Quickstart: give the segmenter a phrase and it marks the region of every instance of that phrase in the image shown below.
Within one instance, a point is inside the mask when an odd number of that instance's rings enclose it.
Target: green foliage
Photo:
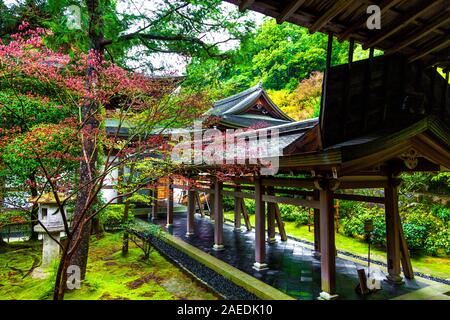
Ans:
[[[442,220],[444,224],[448,224],[450,221],[450,208],[442,206],[443,205],[436,205],[432,207],[432,214],[436,217]]]
[[[235,210],[234,209],[234,199],[233,197],[225,196],[223,198],[223,208],[224,212],[231,211]]]
[[[425,249],[428,254],[435,256],[446,254],[446,255],[450,255],[450,230],[447,226],[447,228],[440,231],[434,234],[429,235],[429,236],[425,241]]]
[[[297,225],[304,225],[308,224],[309,219],[309,215],[308,210],[302,207],[292,205],[280,204],[279,205],[280,213],[283,220],[285,221],[292,222],[296,222]]]
[[[371,235],[371,242],[376,245],[385,245],[386,241],[386,229],[385,218],[383,212],[378,207],[368,208],[362,207],[362,210],[358,212],[353,212],[346,217],[341,220],[342,229],[345,235],[362,239],[366,239],[366,233],[364,227],[366,221],[372,220],[373,224],[373,231]],[[360,206],[354,206],[357,208],[361,208]]]
[[[30,215],[29,213],[25,211],[16,210],[14,211],[0,211],[0,228],[3,226],[13,224],[17,224],[24,223],[30,220]]]
[[[121,228],[124,224],[123,218],[124,220],[124,210],[125,206],[118,204],[110,204],[103,210],[99,213],[101,223],[105,228],[112,229]],[[124,223],[130,223],[134,220],[134,216],[130,210],[128,214],[128,221]],[[132,207],[132,205],[129,206]]]
[[[279,25],[274,19],[267,19],[256,32],[248,35],[241,43],[239,49],[228,52],[229,58],[217,64],[209,59],[193,59],[187,70],[187,78],[184,84],[186,88],[208,91],[212,99],[216,99],[236,93],[260,82],[267,89],[277,91],[285,89],[290,92],[297,88],[300,81],[309,77],[313,71],[324,71],[326,62],[327,36],[320,33],[310,34],[306,28],[287,23]],[[348,44],[335,41],[332,59],[334,65],[346,62],[348,50]]]
[[[412,250],[419,250],[424,248],[424,244],[426,240],[428,234],[427,229],[425,226],[416,224],[408,223],[404,223],[403,226],[404,234],[408,244],[409,249]]]
[[[251,199],[244,199],[244,203],[246,207],[248,215],[249,214],[255,214],[255,209],[256,203],[255,205],[255,200]]]

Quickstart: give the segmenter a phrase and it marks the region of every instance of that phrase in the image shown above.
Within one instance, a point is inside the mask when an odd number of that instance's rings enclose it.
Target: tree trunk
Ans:
[[[91,199],[95,185],[92,181],[96,174],[97,152],[95,134],[90,134],[99,128],[99,122],[97,119],[99,105],[90,98],[87,98],[82,108],[82,120],[85,124],[85,128],[89,131],[83,138],[82,146],[83,154],[80,161],[79,180],[80,185],[87,186],[78,191],[73,219],[73,225],[81,222],[85,226],[80,230],[73,230],[73,235],[71,243],[69,243],[69,249],[73,248],[76,244],[77,238],[80,237],[78,246],[70,259],[69,265],[77,265],[80,269],[81,280],[85,279],[87,261],[89,248],[89,239],[91,227],[91,220],[87,221],[92,206],[88,207],[88,203]],[[103,26],[103,17],[100,7],[99,0],[87,0],[86,2],[90,18],[90,26],[89,35],[91,44],[90,48],[96,52],[100,58],[103,56],[103,49],[102,44],[103,36],[102,32]],[[95,65],[89,64],[87,72],[87,80],[86,85],[88,90],[91,90],[93,84],[92,81],[95,74]]]
[[[126,228],[125,228],[123,236],[122,255],[125,256],[128,254],[129,244],[129,234]],[[130,206],[129,202],[126,202],[124,209],[123,221],[125,224],[128,220],[129,210],[129,206]]]
[[[39,209],[38,204],[34,203],[31,210],[31,215],[30,217],[32,222],[31,223],[31,233],[30,240],[38,240],[38,233],[34,231],[34,227],[39,223],[37,222],[38,216],[38,211]],[[29,177],[30,182],[32,182],[30,189],[31,193],[31,194],[33,198],[38,196],[38,191],[35,185],[36,179],[35,174],[31,174]]]

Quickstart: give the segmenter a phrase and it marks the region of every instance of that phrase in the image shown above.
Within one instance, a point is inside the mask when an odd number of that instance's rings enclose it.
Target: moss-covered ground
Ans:
[[[148,261],[142,259],[143,251],[131,242],[129,253],[125,258],[121,255],[122,233],[106,233],[104,238],[98,240],[92,237],[89,256],[87,276],[80,290],[75,290],[66,294],[66,299],[87,300],[95,300],[102,299],[106,300],[119,299],[146,300],[195,299],[218,299],[216,295],[162,256],[155,250],[151,251]],[[53,286],[53,274],[48,280],[34,279],[27,274],[36,259],[40,259],[41,242],[28,242],[9,245],[5,248],[0,249],[0,299],[51,299]]]
[[[426,274],[446,279],[450,278],[450,257],[435,257],[423,255],[413,255],[411,259],[414,270]],[[350,237],[337,233],[336,236],[336,247],[341,250],[364,257],[367,257],[368,251],[368,244],[358,239]],[[293,237],[311,242],[314,241],[313,227],[312,225],[309,232],[307,225],[298,226],[295,222],[285,222],[285,229],[287,234]],[[382,262],[386,262],[386,252],[384,248],[376,247],[371,246],[371,259]],[[234,219],[234,212],[225,212],[225,218],[230,220]],[[255,224],[255,215],[250,215],[250,220],[253,227]],[[242,225],[245,225],[242,219]]]

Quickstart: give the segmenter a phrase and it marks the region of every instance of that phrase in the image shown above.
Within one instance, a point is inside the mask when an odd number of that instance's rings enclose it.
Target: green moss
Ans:
[[[414,270],[426,274],[439,277],[446,279],[450,277],[450,257],[413,256],[411,260]],[[368,244],[358,239],[346,236],[342,234],[336,234],[336,247],[340,250],[346,251],[355,254],[366,257],[368,253]],[[311,232],[308,231],[308,226],[299,226],[294,222],[289,222],[285,221],[285,229],[287,234],[294,237],[308,241],[313,242],[314,240],[313,226],[311,226]],[[371,259],[384,262],[386,261],[386,252],[383,248],[371,246]],[[225,218],[230,220],[234,219],[234,212],[225,212]],[[250,214],[250,220],[253,227],[255,224],[255,216]],[[242,226],[244,222],[242,218]]]
[[[156,251],[152,251],[148,260],[144,262],[141,258],[143,254],[141,250],[130,242],[129,256],[123,257],[121,253],[122,233],[107,233],[105,237],[99,240],[92,237],[89,256],[87,275],[80,290],[75,290],[66,294],[65,298],[69,300],[126,299],[134,300],[141,299],[163,300],[178,299],[217,299],[217,296],[182,271],[176,266],[164,258]],[[38,242],[8,247],[6,251],[0,254],[0,299],[51,299],[54,280],[52,276],[46,280],[33,279],[29,275],[23,279],[20,272],[15,269],[28,270],[33,262],[33,256],[39,256],[42,245]]]

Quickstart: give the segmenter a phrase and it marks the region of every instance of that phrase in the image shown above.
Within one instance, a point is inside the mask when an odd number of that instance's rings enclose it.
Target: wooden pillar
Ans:
[[[152,204],[152,221],[156,221],[158,218],[158,191],[157,182],[155,182],[155,185],[152,190],[153,190],[153,199],[154,197]]]
[[[186,236],[190,236],[194,235],[194,225],[195,205],[195,195],[194,190],[189,189],[188,192],[188,206],[187,225],[187,229]]]
[[[320,209],[314,209],[314,251],[313,253],[315,257],[320,257]],[[315,190],[314,193],[314,200],[319,201],[320,199],[320,194],[319,190]]]
[[[244,199],[241,199],[241,209],[242,215],[244,219],[246,226],[247,231],[251,231],[252,227],[250,221],[249,214],[248,216],[247,210]]]
[[[400,219],[398,209],[398,189],[400,182],[398,179],[389,179],[388,185],[385,189],[385,203],[386,225],[387,255],[387,259],[388,271],[387,280],[393,283],[398,284],[402,283],[400,263],[401,256],[400,245]]]
[[[215,193],[213,208],[214,206],[214,213],[215,217],[214,224],[214,243],[213,250],[220,251],[224,249],[223,240],[223,224],[224,220],[223,209],[223,198],[222,191],[223,183],[216,178],[214,185],[214,195]]]
[[[235,197],[234,202],[234,230],[238,232],[242,231],[241,230],[241,210],[243,199],[241,198]],[[235,192],[240,192],[241,190],[240,186],[237,185],[235,188]]]
[[[441,109],[442,116],[445,116],[447,104],[448,102],[448,90],[449,86],[450,74],[448,70],[445,73],[445,80],[446,78],[445,85],[443,91],[443,100],[441,106],[442,106]]]
[[[166,227],[168,228],[172,226],[173,225],[174,205],[174,201],[173,184],[173,180],[170,176],[168,179],[168,190],[167,217]]]
[[[257,178],[255,182],[255,262],[253,268],[259,271],[267,269],[267,265],[265,262],[265,205],[262,200],[263,190],[263,186],[260,178]]]
[[[267,231],[268,235],[267,242],[270,243],[276,243],[275,232],[275,223],[276,225],[275,216],[275,210],[274,205],[276,204],[271,203],[267,203],[267,218],[268,226]],[[269,186],[268,185],[267,190],[267,194],[270,195],[275,195],[274,188],[275,187]]]
[[[350,39],[349,44],[348,60],[348,64],[351,65],[353,63],[354,55],[355,41],[352,37],[352,39]]]
[[[213,193],[212,192],[209,196],[209,201],[210,215],[210,219],[213,220],[215,219],[214,202],[215,204],[215,194]],[[212,190],[215,190],[215,184],[213,181],[210,186],[211,191]]]
[[[284,227],[284,223],[282,219],[278,204],[279,203],[274,203],[273,206],[275,217],[279,231],[280,237],[282,242],[286,242],[288,240],[286,232]]]
[[[335,241],[334,218],[334,210],[333,201],[334,193],[328,185],[320,190],[320,239],[321,261],[321,289],[332,297],[335,297],[336,293],[336,262],[335,260],[336,256]]]
[[[324,74],[324,76],[322,86],[322,95],[319,120],[323,121],[323,117],[322,114],[324,110],[324,108],[326,104],[327,95],[326,90],[328,82],[329,73],[332,63],[333,41],[333,34],[329,32],[328,37],[327,47],[326,68]],[[321,122],[320,125],[321,133],[322,138],[323,136],[323,123]]]

